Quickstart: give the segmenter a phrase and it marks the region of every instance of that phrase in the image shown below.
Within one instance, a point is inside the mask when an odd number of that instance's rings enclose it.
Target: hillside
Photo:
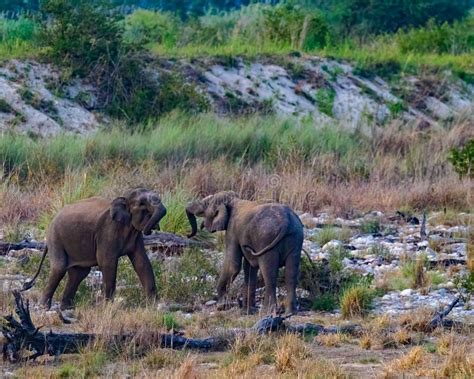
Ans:
[[[160,82],[160,76],[177,74],[183,77],[188,86],[194,86],[212,112],[224,116],[248,115],[254,113],[270,114],[275,113],[283,117],[310,118],[316,127],[339,125],[349,129],[361,128],[367,132],[374,126],[383,126],[396,119],[407,127],[413,126],[420,128],[449,125],[455,120],[472,115],[474,104],[474,86],[454,77],[447,71],[440,75],[405,76],[396,81],[388,82],[376,75],[362,75],[350,64],[316,56],[295,57],[287,56],[268,57],[263,58],[245,59],[236,57],[226,62],[220,58],[184,59],[161,59],[149,61],[148,72]],[[48,136],[66,132],[85,134],[97,129],[101,123],[108,123],[97,99],[99,89],[81,79],[61,83],[61,69],[31,61],[6,61],[0,66],[0,97],[2,105],[0,112],[0,130]]]

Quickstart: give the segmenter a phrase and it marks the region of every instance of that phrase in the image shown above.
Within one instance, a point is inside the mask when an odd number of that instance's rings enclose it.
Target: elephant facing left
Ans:
[[[73,299],[80,283],[88,274],[93,266],[97,265],[102,272],[106,299],[111,300],[115,292],[118,261],[121,256],[128,256],[148,297],[154,297],[156,293],[155,280],[151,264],[145,252],[143,234],[148,235],[155,227],[159,229],[159,222],[166,214],[166,208],[157,194],[145,188],[138,188],[130,191],[123,197],[118,197],[111,201],[100,197],[93,197],[66,206],[56,215],[48,229],[46,247],[37,272],[32,280],[24,284],[23,291],[31,288],[39,274],[46,255],[49,252],[50,268],[49,279],[41,297],[41,304],[49,308],[56,288],[67,272],[68,276],[61,302],[61,309],[73,307]]]

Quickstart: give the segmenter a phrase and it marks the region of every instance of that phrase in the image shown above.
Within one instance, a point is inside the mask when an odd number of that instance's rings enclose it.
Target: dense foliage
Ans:
[[[196,111],[207,110],[207,103],[192,85],[186,84],[179,75],[171,72],[162,74],[160,78],[148,73],[150,52],[160,56],[216,56],[225,57],[308,52],[352,61],[361,74],[379,75],[383,77],[396,77],[403,72],[413,74],[420,68],[441,71],[448,69],[467,81],[474,81],[474,14],[463,18],[470,6],[470,2],[455,0],[447,10],[445,0],[420,0],[412,2],[385,2],[373,0],[302,1],[268,3],[200,2],[139,2],[140,7],[158,8],[162,10],[129,7],[133,2],[98,0],[42,0],[36,3],[24,1],[25,8],[39,11],[33,14],[7,15],[0,17],[0,59],[31,57],[39,56],[64,68],[65,78],[79,76],[87,79],[98,87],[100,94],[99,104],[112,116],[126,119],[134,123],[157,117],[175,108]],[[331,115],[332,93],[318,92],[319,103],[328,105],[326,113]],[[197,6],[208,11],[200,16],[191,15],[188,8]],[[13,9],[12,3],[4,2],[4,9]],[[188,10],[184,17],[179,4]]]

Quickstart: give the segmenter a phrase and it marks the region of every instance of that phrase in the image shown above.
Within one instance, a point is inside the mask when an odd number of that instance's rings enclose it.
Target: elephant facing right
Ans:
[[[285,205],[274,203],[267,203],[263,204],[239,199],[236,193],[229,191],[225,191],[188,204],[186,211],[192,230],[190,237],[195,235],[197,231],[196,216],[204,218],[204,227],[211,233],[218,231],[226,230],[225,240],[226,246],[226,253],[222,272],[219,278],[217,288],[219,304],[223,305],[228,288],[240,271],[243,263],[244,269],[244,289],[243,294],[244,306],[248,313],[255,307],[255,295],[258,269],[260,269],[265,282],[265,294],[262,312],[267,314],[275,312],[277,303],[276,290],[279,267],[285,266],[285,280],[287,292],[286,307],[286,313],[295,313],[297,304],[296,295],[296,288],[298,280],[302,247],[304,238],[303,226],[299,218],[292,209]]]

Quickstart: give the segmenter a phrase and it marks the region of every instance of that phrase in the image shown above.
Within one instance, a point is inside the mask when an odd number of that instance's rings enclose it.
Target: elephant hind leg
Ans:
[[[259,262],[259,267],[262,273],[264,279],[265,285],[265,293],[264,300],[261,312],[266,315],[274,313],[277,305],[276,290],[279,267],[279,255],[278,250],[271,250],[265,254]]]
[[[73,307],[73,299],[81,282],[89,273],[91,269],[90,267],[72,267],[67,270],[68,277],[65,289],[63,295],[61,303],[61,309],[65,309]]]
[[[40,302],[43,306],[45,306],[49,309],[51,306],[52,298],[57,287],[62,279],[66,273],[66,266],[62,266],[56,267],[52,266],[47,285],[43,292]]]
[[[298,281],[300,262],[300,254],[299,250],[297,255],[292,251],[286,260],[285,265],[285,283],[287,292],[286,307],[286,313],[289,314],[295,313],[297,310],[297,301],[296,290]]]
[[[53,239],[48,241],[48,250],[50,265],[50,271],[49,275],[48,282],[43,292],[40,302],[43,306],[45,306],[49,309],[51,306],[52,299],[55,292],[60,282],[66,274],[67,266],[67,260],[68,260],[66,252],[63,247],[59,242]]]
[[[244,310],[247,314],[253,313],[253,309],[255,308],[255,294],[256,290],[257,276],[258,268],[252,267],[246,259],[244,259],[244,265],[243,263],[244,273],[243,300]]]

